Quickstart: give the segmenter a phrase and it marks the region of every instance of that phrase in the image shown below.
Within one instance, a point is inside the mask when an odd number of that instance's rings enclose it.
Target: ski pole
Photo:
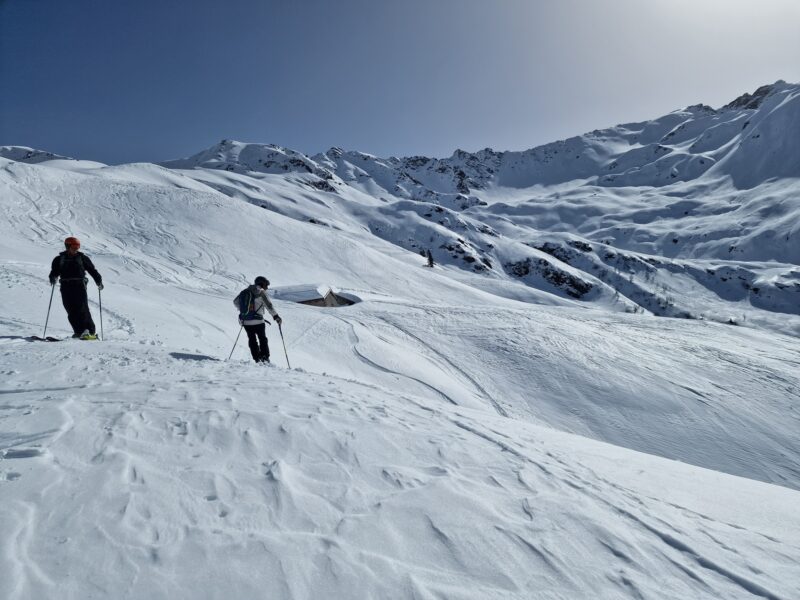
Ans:
[[[242,324],[238,333],[233,347],[229,356],[227,360],[230,360],[237,344],[242,330],[243,329],[243,325]]]
[[[100,339],[102,342],[104,338],[103,333],[102,307],[102,304],[101,291],[99,287],[98,289],[99,307],[100,324],[101,334]]]
[[[51,285],[51,293],[50,300],[48,306],[46,321],[42,338],[46,338],[46,331],[49,320],[49,315],[51,308],[52,301],[54,292],[55,283],[54,281]]]
[[[278,323],[279,327],[279,330],[282,341],[285,354],[287,362],[287,366],[290,370],[291,369],[290,362],[289,364],[288,354],[286,351],[286,347],[284,337],[282,331],[282,327],[281,323]]]

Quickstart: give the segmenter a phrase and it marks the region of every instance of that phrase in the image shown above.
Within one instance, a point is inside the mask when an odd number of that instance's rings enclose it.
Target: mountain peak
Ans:
[[[0,146],[0,158],[4,158],[18,162],[23,162],[33,164],[57,159],[70,160],[75,160],[75,159],[45,151],[23,146]]]
[[[757,109],[766,98],[780,89],[788,85],[784,80],[779,80],[772,84],[764,85],[757,88],[753,94],[745,93],[735,99],[723,107],[730,109],[738,108],[745,109]]]

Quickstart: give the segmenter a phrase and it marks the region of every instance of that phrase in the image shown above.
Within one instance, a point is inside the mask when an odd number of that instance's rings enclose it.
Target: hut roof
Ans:
[[[272,296],[277,299],[284,301],[299,302],[304,302],[324,298],[329,294],[333,293],[331,286],[324,284],[299,284],[301,285],[287,286],[272,289]]]

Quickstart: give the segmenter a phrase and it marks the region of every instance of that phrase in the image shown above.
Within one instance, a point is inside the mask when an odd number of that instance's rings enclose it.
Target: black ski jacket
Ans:
[[[71,258],[65,250],[54,258],[52,262],[49,278],[51,282],[55,282],[56,277],[60,277],[62,284],[75,281],[83,281],[87,272],[91,275],[97,285],[102,284],[102,277],[96,269],[88,256],[80,252]]]

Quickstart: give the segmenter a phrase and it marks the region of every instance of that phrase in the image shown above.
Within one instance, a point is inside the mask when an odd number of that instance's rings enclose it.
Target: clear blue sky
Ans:
[[[0,0],[0,145],[23,145],[102,162],[154,161],[190,155],[224,138],[278,144],[311,154],[335,145],[380,155],[450,155],[454,149],[521,149],[622,122],[651,118],[698,101],[718,106],[775,79],[800,82],[800,2],[793,0],[309,0]]]

